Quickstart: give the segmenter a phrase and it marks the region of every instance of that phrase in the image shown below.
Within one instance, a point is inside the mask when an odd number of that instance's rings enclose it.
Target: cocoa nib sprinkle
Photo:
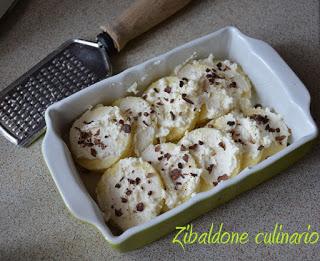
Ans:
[[[171,93],[171,87],[168,86],[163,90],[167,93]]]
[[[184,83],[183,81],[180,81],[179,84],[180,87],[183,87]]]
[[[188,78],[184,77],[181,79],[186,82],[190,81],[189,80]]]
[[[135,181],[137,185],[140,184],[141,180],[138,176],[135,180]]]
[[[262,105],[260,104],[256,104],[255,103],[254,108],[262,108]]]
[[[181,169],[183,168],[183,165],[180,161],[178,164],[178,168]]]
[[[235,121],[227,121],[227,125],[232,126],[234,126],[235,125]]]
[[[215,165],[214,164],[210,164],[206,169],[209,173],[211,173]]]
[[[128,201],[129,200],[123,197],[121,197],[121,202],[123,203],[127,203]]]
[[[101,143],[101,139],[96,139],[95,137],[94,141],[94,145],[96,145],[102,149],[104,149],[108,146],[106,145],[102,142]]]
[[[198,146],[198,144],[194,144],[188,147],[190,148],[188,149],[192,150],[196,150]]]
[[[254,120],[259,124],[267,124],[269,121],[268,117],[265,114],[265,116],[258,114],[254,114],[250,116],[250,119]]]
[[[171,119],[174,120],[175,120],[176,116],[175,115],[172,111],[170,111]]]
[[[158,146],[155,146],[155,152],[159,152],[161,148],[160,149],[160,145],[156,145]]]
[[[118,182],[115,186],[115,188],[118,188],[118,190],[121,186]]]
[[[95,121],[86,122],[88,121],[83,121],[83,123],[87,125],[93,123]]]
[[[263,149],[265,148],[263,147],[265,146],[261,145],[256,149],[260,151]]]
[[[171,157],[171,154],[169,153],[165,153],[163,157],[167,159],[168,161]]]
[[[121,209],[115,209],[115,216],[119,216],[118,217],[122,216],[122,214],[123,214]]]
[[[237,88],[237,86],[236,82],[233,82],[229,84],[229,88]]]
[[[188,103],[190,104],[194,104],[193,101],[192,102],[189,98],[185,97],[188,95],[184,93],[182,95],[182,99]]]
[[[274,132],[280,133],[278,132],[280,132],[280,128],[271,128],[268,123],[265,128],[265,130],[266,130],[273,133]]]
[[[144,204],[141,202],[137,204],[136,207],[137,211],[142,212],[144,209]]]
[[[146,118],[147,116],[148,118],[149,114],[148,112],[144,112],[143,114]]]
[[[275,140],[279,142],[281,145],[282,143],[282,141],[287,137],[284,135],[279,136],[275,137]]]
[[[217,180],[218,180],[218,182],[225,180],[227,180],[229,178],[227,174],[223,174],[225,175],[219,176]]]
[[[100,129],[98,129],[96,133],[93,135],[96,136],[100,135]]]
[[[197,177],[198,175],[194,173],[190,173],[191,176],[193,177]]]
[[[203,141],[199,140],[198,143],[199,145],[203,145],[205,143]]]
[[[148,191],[148,196],[151,196],[153,192],[154,191]]]
[[[185,155],[181,158],[186,162],[188,162],[189,156],[186,154],[183,154]]]
[[[180,150],[183,151],[187,151],[187,147],[186,146],[182,144],[180,147]]]
[[[220,141],[218,145],[225,150],[226,148],[225,143],[221,141],[221,143]]]
[[[146,123],[147,122],[143,120],[143,122],[142,120],[143,124],[147,126],[148,127],[150,126],[148,125],[150,124]]]
[[[90,152],[93,157],[96,157],[97,153],[97,152],[93,147],[92,149],[91,147]]]
[[[126,194],[128,196],[132,194],[132,190],[127,189]]]
[[[131,126],[128,124],[123,124],[121,127],[121,131],[124,131],[126,133],[131,133]]]
[[[152,89],[157,93],[159,93],[159,90],[156,88]]]
[[[136,183],[135,180],[129,178],[127,179],[130,184],[135,184]]]
[[[181,170],[176,168],[177,169],[173,169],[170,174],[171,178],[174,182],[176,180],[181,176],[182,176]]]

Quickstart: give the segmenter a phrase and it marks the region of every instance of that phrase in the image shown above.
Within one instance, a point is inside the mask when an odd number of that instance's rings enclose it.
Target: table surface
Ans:
[[[185,252],[177,245],[172,244],[173,233],[141,249],[127,253],[120,253],[110,247],[99,232],[92,226],[81,222],[69,214],[58,192],[41,155],[41,146],[42,138],[26,149],[16,147],[0,136],[0,259],[95,259],[182,259],[202,258],[220,260],[256,260],[265,259],[314,260],[320,256],[320,242],[316,245],[258,245],[253,242],[243,245],[196,245],[188,246]],[[306,85],[312,96],[312,114],[319,126],[320,116],[320,87],[319,66],[320,62],[319,15],[319,1],[315,0],[260,0],[256,1],[248,0],[195,1],[176,15],[142,36],[136,39],[125,48],[113,63],[116,73],[169,50],[186,42],[228,25],[233,25],[252,37],[262,39],[273,46]],[[129,0],[116,1],[56,0],[45,1],[37,0],[25,0],[18,2],[14,9],[0,23],[0,91],[65,40],[75,37],[94,39],[100,25],[112,19],[130,4]],[[272,229],[276,222],[283,224],[287,231],[304,231],[308,223],[320,233],[320,181],[319,177],[320,159],[319,142],[309,154],[280,175],[218,208],[193,221],[196,230],[205,232],[212,224],[219,224],[223,222],[227,230],[247,231],[251,234]]]

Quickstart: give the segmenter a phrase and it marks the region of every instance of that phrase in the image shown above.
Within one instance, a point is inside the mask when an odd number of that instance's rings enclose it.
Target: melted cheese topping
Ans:
[[[106,221],[110,220],[120,228],[124,230],[136,225],[141,224],[153,218],[159,214],[163,206],[164,197],[165,193],[163,189],[161,180],[155,169],[148,163],[138,158],[127,158],[121,160],[111,168],[107,170],[99,182],[96,190],[98,202],[100,207],[104,213],[104,217]]]
[[[201,60],[193,60],[182,66],[178,66],[175,70],[175,74],[180,78],[184,77],[201,83],[204,92],[202,98],[204,102],[204,106],[200,116],[200,122],[209,119],[214,119],[225,114],[226,114],[243,103],[242,99],[251,97],[251,85],[249,80],[240,67],[235,63],[230,62],[229,60],[221,61],[214,61],[212,54],[208,58]]]
[[[157,135],[160,138],[166,138],[170,134],[173,136],[182,136],[185,130],[187,130],[193,127],[195,119],[200,109],[200,102],[199,87],[197,82],[183,80],[176,77],[164,77],[152,84],[144,94],[142,97],[147,100],[155,111],[158,119],[159,131]],[[181,135],[173,135],[173,132],[183,129]],[[177,139],[175,137],[171,139]]]
[[[127,148],[131,138],[131,126],[129,121],[124,118],[118,107],[104,106],[99,105],[92,109],[87,111],[78,119],[74,122],[70,130],[70,138],[71,150],[76,158],[88,159],[92,160],[97,159],[105,159],[110,157],[117,158],[121,156]]]
[[[237,145],[233,141],[230,136],[227,135],[218,130],[209,128],[200,128],[194,130],[187,134],[179,143],[189,150],[196,160],[199,166],[204,170],[203,177],[208,186],[215,186],[219,182],[228,178],[238,173],[240,161],[239,162],[240,151]]]
[[[197,167],[193,158],[187,150],[181,149],[181,147],[172,143],[162,143],[164,144],[153,145],[149,146],[142,154],[142,158],[152,164],[159,172],[163,180],[166,190],[166,195],[165,202],[168,209],[171,209],[189,199],[194,193],[198,192],[200,184],[200,177],[203,171]]]
[[[133,132],[134,150],[135,154],[139,156],[143,150],[147,148],[151,143],[152,145],[154,141],[157,128],[157,120],[154,109],[152,111],[150,104],[141,98],[139,97],[125,97],[114,102],[114,105],[118,106],[123,114],[127,117],[132,124],[134,130]]]

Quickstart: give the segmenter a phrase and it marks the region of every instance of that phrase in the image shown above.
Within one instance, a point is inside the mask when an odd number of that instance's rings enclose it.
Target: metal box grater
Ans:
[[[111,75],[111,68],[108,57],[104,49],[97,43],[75,39],[67,41],[34,67],[2,91],[0,93],[0,130],[8,140],[16,144],[22,146],[28,146],[44,132],[45,126],[44,113],[48,106],[90,85]]]

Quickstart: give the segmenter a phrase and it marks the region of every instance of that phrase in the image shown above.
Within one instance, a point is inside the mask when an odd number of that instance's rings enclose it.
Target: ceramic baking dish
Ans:
[[[227,201],[279,173],[301,157],[308,151],[317,135],[317,128],[310,114],[310,95],[303,84],[272,47],[261,41],[248,37],[233,27],[227,27],[220,30],[190,42],[174,49],[164,54],[128,69],[119,74],[97,83],[49,107],[45,115],[47,130],[42,147],[44,158],[59,191],[67,207],[73,215],[83,221],[93,224],[103,235],[112,246],[122,251],[128,251],[142,246],[159,238],[180,226],[189,222],[193,219]],[[213,53],[216,58],[229,59],[241,64],[244,70],[248,74],[254,85],[259,102],[265,106],[271,107],[283,115],[286,123],[292,130],[292,136],[288,147],[256,165],[242,171],[239,175],[220,184],[210,191],[199,193],[183,204],[163,214],[144,224],[129,229],[119,235],[114,235],[104,221],[98,206],[85,185],[74,163],[70,152],[68,148],[66,135],[69,131],[70,124],[90,106],[100,103],[109,104],[114,100],[127,95],[126,89],[135,82],[142,89],[158,78],[169,74],[175,66],[183,62],[196,51],[198,58],[203,58]]]

